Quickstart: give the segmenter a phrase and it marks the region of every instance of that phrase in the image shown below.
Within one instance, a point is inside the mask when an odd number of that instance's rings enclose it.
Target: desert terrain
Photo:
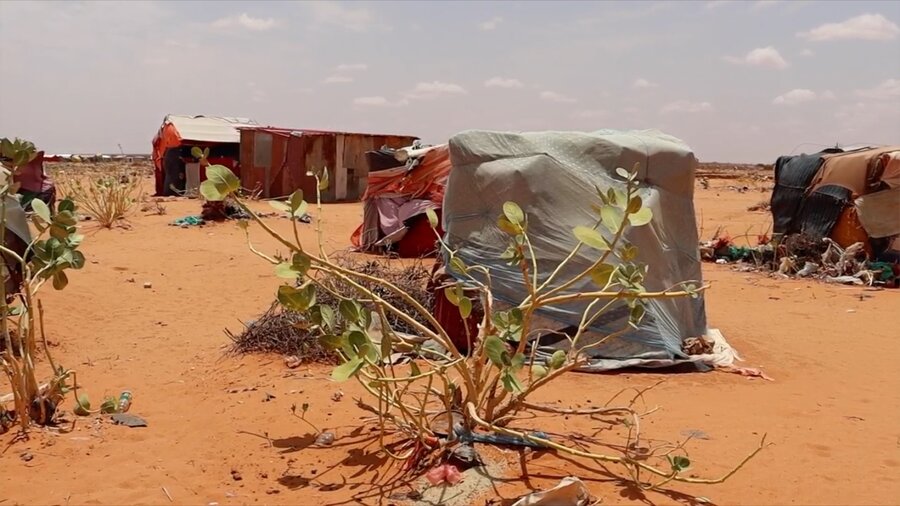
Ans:
[[[614,374],[571,374],[537,396],[539,401],[577,406],[603,402],[620,389],[664,382],[646,394],[646,403],[660,409],[644,420],[644,434],[653,439],[676,441],[696,433],[688,448],[695,472],[714,477],[725,472],[756,447],[764,433],[769,446],[724,484],[709,486],[671,484],[663,492],[642,492],[621,479],[621,470],[543,452],[491,448],[493,462],[486,488],[464,481],[435,497],[422,479],[407,483],[397,479],[397,469],[379,455],[371,432],[359,428],[364,415],[353,402],[363,391],[355,382],[334,383],[327,365],[287,368],[281,356],[231,356],[224,328],[236,331],[270,306],[279,282],[267,265],[248,251],[243,232],[232,221],[187,229],[168,225],[176,218],[200,213],[199,200],[179,199],[162,202],[166,213],[135,212],[124,227],[100,229],[84,221],[86,268],[69,273],[70,285],[64,292],[43,291],[51,351],[58,362],[77,371],[79,385],[97,399],[128,389],[134,393],[132,412],[146,419],[148,428],[114,426],[104,417],[72,417],[74,428],[34,429],[28,441],[13,441],[14,430],[0,437],[0,506],[23,504],[221,504],[417,504],[437,504],[509,504],[524,493],[553,486],[566,476],[578,476],[603,504],[801,504],[805,505],[896,504],[900,495],[900,458],[899,291],[829,285],[815,281],[786,280],[709,263],[703,265],[705,279],[713,285],[705,295],[710,326],[720,330],[748,366],[761,369],[775,381],[717,372],[631,370]],[[747,211],[770,196],[772,173],[746,166],[737,171],[725,166],[698,174],[695,201],[701,238],[708,238],[720,227],[735,237],[768,231],[772,219],[767,211]],[[348,249],[350,234],[361,220],[361,204],[325,205],[328,248]],[[539,415],[531,426],[549,433],[589,433],[595,430],[590,419]],[[315,447],[308,426],[291,414],[291,405],[310,404],[309,421],[336,434],[334,446]],[[259,249],[278,250],[274,242],[255,229],[250,233]],[[315,244],[313,225],[303,225],[302,240]],[[272,217],[269,223],[287,233],[290,221]],[[143,188],[151,189],[153,179],[146,175]],[[71,399],[61,409],[72,410]]]

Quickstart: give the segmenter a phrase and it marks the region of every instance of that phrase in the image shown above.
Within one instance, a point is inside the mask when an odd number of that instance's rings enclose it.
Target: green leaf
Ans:
[[[579,225],[574,228],[573,232],[576,238],[583,243],[595,249],[604,251],[609,249],[609,245],[603,237],[597,230],[584,226]]]
[[[110,414],[114,413],[118,411],[117,407],[117,403],[116,399],[111,397],[107,397],[101,405],[100,408],[100,412],[103,414]]]
[[[419,367],[415,361],[411,361],[410,364],[410,372],[411,376],[420,376],[422,373]]]
[[[521,234],[523,230],[521,226],[513,223],[504,216],[500,216],[498,219],[498,227],[504,232],[510,235],[516,235]]]
[[[472,312],[473,307],[472,302],[468,297],[462,297],[459,301],[458,305],[460,314],[463,319],[468,319]]]
[[[291,194],[288,200],[289,207],[292,213],[296,215],[297,211],[300,209],[301,205],[305,203],[302,189],[295,190],[295,192]]]
[[[642,208],[630,215],[628,219],[632,226],[641,226],[646,224],[652,221],[653,216],[652,211],[649,207],[642,207]]]
[[[492,335],[486,338],[484,344],[485,352],[490,360],[499,367],[505,366],[504,365],[503,355],[508,353],[506,344],[497,336]]]
[[[616,232],[622,224],[624,220],[624,216],[621,209],[611,205],[605,206],[601,209],[601,220],[605,227],[612,232]]]
[[[630,322],[636,325],[641,321],[645,314],[645,309],[643,305],[639,304],[635,304],[633,308],[631,308],[630,317]]]
[[[321,335],[318,340],[322,345],[328,349],[333,350],[337,350],[343,348],[344,341],[342,336],[334,335]]]
[[[77,270],[83,268],[85,264],[85,258],[84,254],[79,251],[72,251],[71,256],[72,254],[72,259],[70,262],[72,268]]]
[[[75,213],[75,202],[68,199],[64,199],[59,201],[59,205],[57,205],[57,212],[66,212]]]
[[[393,333],[389,331],[383,331],[380,345],[381,357],[389,359],[389,358],[393,351],[392,340]],[[389,325],[386,322],[385,325]]]
[[[606,264],[599,264],[590,271],[590,277],[595,284],[602,289],[607,286],[615,269],[613,266]]]
[[[275,266],[275,273],[277,277],[284,279],[296,279],[299,277],[300,273],[296,271],[291,263],[281,262]]]
[[[515,374],[508,370],[501,375],[501,381],[504,387],[507,391],[514,392],[520,392],[524,390],[523,386],[518,379]]]
[[[643,202],[641,197],[635,194],[628,203],[627,210],[628,213],[633,214],[637,212],[642,208]]]
[[[561,368],[565,364],[566,358],[566,352],[562,350],[558,350],[553,353],[548,362],[548,364],[551,370],[555,370]]]
[[[51,223],[51,216],[49,208],[46,203],[39,199],[35,198],[31,202],[32,209],[36,215],[42,219],[46,223]]]
[[[89,416],[90,414],[91,404],[87,394],[83,393],[78,395],[76,399],[76,405],[73,411],[76,415],[81,416]]]
[[[287,213],[292,213],[290,206],[286,203],[281,201],[271,200],[273,201],[269,201],[269,205],[273,208],[279,211]]]
[[[311,266],[311,259],[308,254],[302,253],[295,253],[292,259],[292,265],[294,269],[302,275],[306,275],[309,270]]]
[[[196,146],[195,146],[191,148],[191,154],[193,158],[198,159],[198,160],[203,158],[203,151],[200,147]]]
[[[510,365],[509,366],[512,371],[516,372],[522,369],[526,361],[526,356],[521,353],[513,355],[510,361]]]
[[[459,301],[463,296],[462,291],[458,285],[454,285],[445,288],[444,292],[445,296],[449,302],[455,306],[459,306]]]
[[[549,372],[547,368],[541,365],[533,365],[531,369],[532,370],[532,374],[536,379],[540,379],[547,376]]]
[[[327,167],[325,167],[319,179],[319,183],[318,188],[320,191],[324,191],[328,189],[329,183],[329,173]]]
[[[68,236],[68,231],[64,228],[58,225],[54,224],[50,226],[50,235],[55,238],[61,240],[65,240]]]
[[[314,305],[316,300],[315,291],[315,286],[310,283],[298,289],[292,286],[287,285],[283,285],[278,288],[277,299],[286,309],[298,312],[304,312]]]
[[[690,468],[691,464],[689,458],[682,456],[671,456],[670,454],[669,459],[673,472],[679,473]]]
[[[620,258],[625,262],[630,262],[636,258],[638,254],[638,249],[634,245],[628,244],[621,249],[620,254]]]
[[[342,317],[349,322],[354,323],[358,323],[360,319],[360,305],[355,301],[346,299],[339,302],[339,311]]]
[[[450,261],[450,266],[452,270],[460,274],[467,274],[467,267],[464,262],[461,258],[457,256],[453,256]]]
[[[364,364],[364,359],[361,357],[355,357],[350,360],[336,367],[332,372],[332,379],[339,382],[343,382],[357,374]]]
[[[439,224],[438,216],[434,210],[430,208],[426,210],[426,215],[428,219],[430,225],[432,229],[436,229]]]
[[[229,195],[237,191],[240,187],[240,181],[231,170],[224,166],[220,165],[211,165],[206,168],[206,172],[207,180],[201,183],[200,190],[201,195],[207,200],[212,201],[220,201],[225,199]]]
[[[508,201],[503,204],[503,211],[504,215],[510,223],[521,226],[525,222],[525,217],[524,213],[520,207],[514,202]]]
[[[53,279],[52,284],[55,290],[63,290],[68,284],[68,279],[64,271],[59,270],[53,274]]]

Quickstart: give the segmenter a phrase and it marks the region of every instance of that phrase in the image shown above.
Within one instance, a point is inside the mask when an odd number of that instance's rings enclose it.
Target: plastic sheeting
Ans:
[[[509,304],[519,304],[526,294],[521,272],[499,258],[510,238],[496,226],[505,201],[516,201],[528,216],[528,229],[543,280],[577,246],[572,231],[576,225],[592,225],[597,219],[590,205],[600,202],[594,187],[624,189],[625,183],[614,171],[619,167],[630,169],[639,162],[640,194],[645,205],[653,210],[653,219],[648,225],[626,229],[624,239],[639,248],[638,262],[650,266],[644,285],[650,291],[664,290],[686,281],[702,281],[693,198],[694,174],[697,162],[693,152],[680,140],[657,131],[621,131],[605,130],[592,133],[551,132],[519,134],[476,131],[463,132],[449,140],[452,168],[443,205],[443,223],[447,244],[469,265],[485,265],[491,270],[494,299]],[[589,353],[596,358],[593,369],[610,369],[624,363],[628,365],[669,365],[689,358],[682,351],[683,339],[705,335],[707,330],[703,295],[697,298],[657,299],[646,301],[647,314],[638,329],[601,343],[602,336],[627,328],[628,309],[623,302],[616,302],[595,324],[582,343],[596,343]],[[587,301],[543,310],[538,314],[555,330],[578,325]],[[598,257],[598,251],[583,247],[550,286],[556,286],[588,268]],[[588,278],[561,292],[570,293],[595,289]],[[608,241],[613,235],[601,229]]]

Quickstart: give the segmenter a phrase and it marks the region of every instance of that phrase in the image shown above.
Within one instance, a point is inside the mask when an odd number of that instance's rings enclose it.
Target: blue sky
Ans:
[[[769,162],[803,144],[900,143],[900,2],[833,1],[661,2],[165,2],[16,2],[0,1],[0,135],[27,137],[49,152],[117,152],[149,152],[151,139],[166,113],[241,116],[277,126],[411,134],[437,144],[466,129],[525,130],[660,129],[684,139],[704,161]]]

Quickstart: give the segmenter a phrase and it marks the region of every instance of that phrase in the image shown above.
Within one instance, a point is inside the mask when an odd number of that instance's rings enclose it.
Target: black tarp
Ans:
[[[378,150],[365,152],[365,157],[369,168],[369,172],[373,172],[395,168],[405,165],[395,159],[395,150],[384,147]]]
[[[816,197],[812,203],[806,205],[807,194],[810,184],[823,165],[825,154],[842,152],[838,149],[829,149],[813,154],[806,154],[778,157],[774,168],[775,184],[770,203],[773,219],[773,231],[777,234],[786,234],[799,233],[805,228],[800,214],[814,218],[817,223],[813,228],[820,230],[826,221],[819,223],[819,205],[834,205],[834,201],[828,198],[837,196],[829,192]],[[837,209],[837,216],[842,211],[843,205]],[[831,232],[829,228],[825,235]]]

